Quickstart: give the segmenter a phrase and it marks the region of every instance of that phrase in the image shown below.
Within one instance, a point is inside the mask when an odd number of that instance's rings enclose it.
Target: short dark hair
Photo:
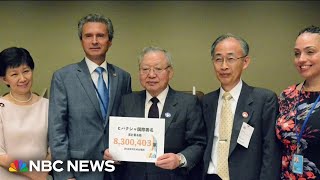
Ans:
[[[14,68],[18,67],[22,65],[26,65],[30,67],[33,71],[34,67],[35,67],[34,62],[30,54],[27,50],[23,48],[14,47],[10,47],[8,48],[3,50],[0,54],[0,75],[1,77],[5,76],[6,72],[8,68]]]
[[[312,25],[310,26],[309,26],[300,31],[298,35],[299,36],[304,33],[312,33],[319,34],[320,36],[320,27],[319,27]]]
[[[78,25],[78,35],[81,41],[82,39],[82,35],[84,23],[85,24],[89,22],[99,22],[105,24],[107,27],[108,33],[108,37],[111,42],[114,36],[114,32],[113,25],[111,19],[108,18],[103,16],[104,15],[96,14],[89,14],[79,20]]]

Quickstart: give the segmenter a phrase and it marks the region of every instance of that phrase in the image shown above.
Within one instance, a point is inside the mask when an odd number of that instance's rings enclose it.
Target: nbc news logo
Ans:
[[[59,160],[53,161],[53,162],[49,160],[41,160],[33,161],[31,160],[28,162],[29,166],[24,161],[20,160],[15,160],[10,164],[9,171],[14,173],[19,172],[30,172],[34,171],[41,172],[49,172],[52,170],[56,172],[61,172],[64,170],[62,164],[63,166],[63,161]],[[80,172],[84,172],[95,171],[104,172],[102,171],[112,172],[115,170],[114,161],[112,160],[105,160],[97,161],[99,160],[94,161],[88,160],[81,160],[69,161],[69,159],[66,163],[67,167],[66,171],[71,172],[71,171]]]
[[[11,163],[9,168],[9,172],[28,172],[28,168],[26,164],[26,163],[21,160],[15,160],[15,161]]]

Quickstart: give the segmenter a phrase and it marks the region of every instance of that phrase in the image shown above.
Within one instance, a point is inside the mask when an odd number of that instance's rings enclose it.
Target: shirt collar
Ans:
[[[85,56],[85,61],[88,67],[90,74],[92,74],[94,72],[97,67],[101,67],[105,69],[106,73],[107,71],[107,67],[106,69],[107,65],[107,61],[105,61],[99,66],[95,63],[86,57]]]
[[[166,89],[163,90],[157,97],[160,103],[163,104],[164,104],[166,98],[169,90],[169,86],[167,86]],[[146,91],[146,105],[149,101],[150,103],[150,100],[152,97],[148,91]]]
[[[239,98],[241,91],[243,83],[241,79],[240,80],[236,86],[231,90],[229,92],[234,100],[237,102]],[[222,96],[225,92],[223,88],[221,87],[220,86],[220,91],[219,98],[222,99]]]

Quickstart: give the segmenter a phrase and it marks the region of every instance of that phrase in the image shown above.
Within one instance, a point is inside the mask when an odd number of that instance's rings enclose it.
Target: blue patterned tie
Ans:
[[[106,120],[106,117],[108,108],[109,94],[108,90],[106,86],[106,84],[103,78],[103,73],[105,69],[101,67],[97,67],[95,70],[99,75],[98,80],[97,87],[100,98],[98,98],[99,100],[100,107],[103,119]]]

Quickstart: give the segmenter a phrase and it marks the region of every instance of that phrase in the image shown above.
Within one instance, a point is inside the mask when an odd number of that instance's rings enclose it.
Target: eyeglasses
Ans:
[[[233,56],[228,56],[224,57],[220,56],[213,56],[213,58],[212,59],[215,64],[217,64],[222,65],[224,61],[225,62],[229,64],[234,64],[238,59],[245,58],[247,55],[244,56],[240,57],[237,58]]]
[[[169,64],[168,66],[164,68],[154,67],[155,68],[144,67],[140,68],[140,73],[144,75],[148,75],[151,71],[152,69],[154,73],[158,75],[164,71],[165,70],[169,68],[170,67],[171,67]]]

